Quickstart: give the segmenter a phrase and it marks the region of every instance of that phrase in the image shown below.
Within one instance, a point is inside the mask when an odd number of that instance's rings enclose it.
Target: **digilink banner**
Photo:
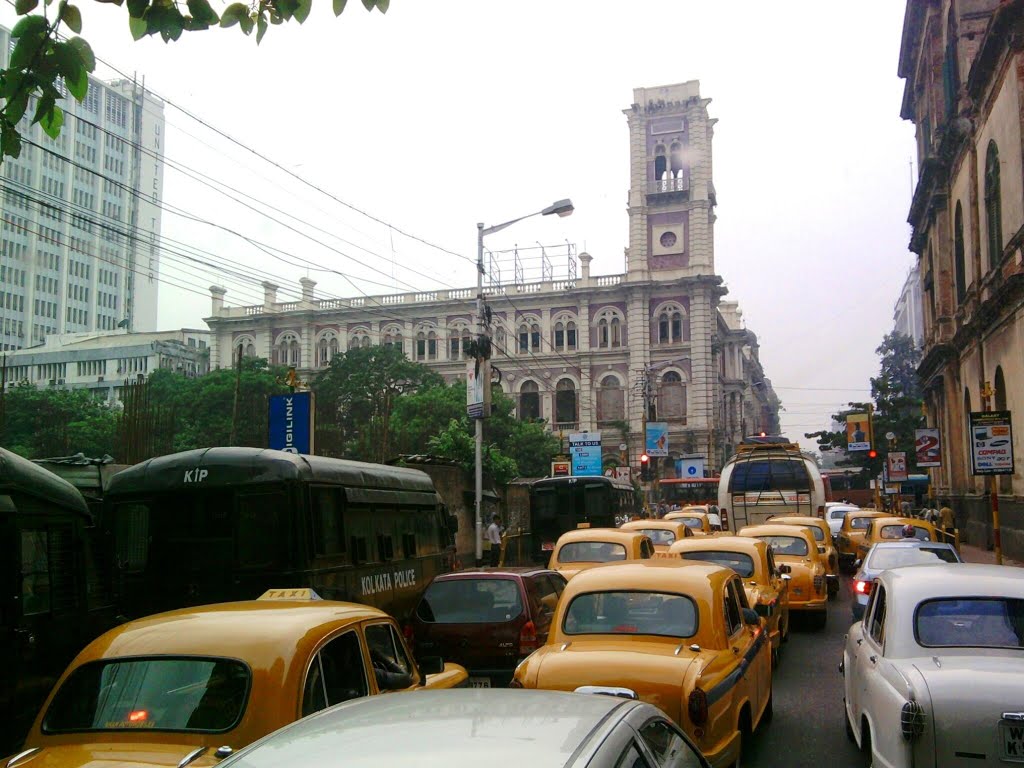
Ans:
[[[268,448],[299,454],[313,454],[313,392],[297,392],[289,394],[269,396],[269,411]]]

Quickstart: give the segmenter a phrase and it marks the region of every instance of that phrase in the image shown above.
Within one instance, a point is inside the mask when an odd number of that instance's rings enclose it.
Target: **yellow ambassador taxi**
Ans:
[[[826,569],[827,592],[829,598],[835,598],[839,591],[839,573],[838,554],[832,542],[831,531],[828,524],[824,519],[807,515],[787,515],[770,517],[764,523],[769,524],[797,525],[804,526],[810,531],[815,541],[819,555],[823,558]]]
[[[823,629],[827,622],[827,603],[826,568],[812,535],[804,526],[767,524],[747,526],[739,531],[739,535],[759,538],[771,548],[776,564],[789,566],[789,611],[809,613],[816,628]]]
[[[653,557],[655,551],[653,543],[649,537],[638,531],[609,528],[584,528],[566,532],[560,536],[553,549],[548,568],[560,572],[567,580],[584,570],[607,563],[647,559]]]
[[[694,534],[699,536],[704,535],[711,535],[714,531],[708,513],[702,508],[689,507],[678,511],[669,512],[664,516],[663,520],[676,520],[681,521],[693,530]]]
[[[748,604],[765,620],[773,652],[773,663],[777,661],[780,644],[787,638],[789,630],[789,600],[788,583],[790,579],[788,566],[777,566],[771,549],[764,541],[751,537],[732,535],[720,535],[712,537],[698,537],[677,542],[669,548],[670,556],[678,556],[688,561],[710,563],[731,568],[741,577]]]
[[[880,516],[870,520],[862,538],[857,545],[857,560],[863,561],[867,553],[874,544],[883,541],[901,540],[904,536],[904,529],[908,524],[914,528],[914,539],[925,541],[940,541],[938,530],[929,522],[918,518],[895,516]]]
[[[649,520],[634,520],[620,525],[619,530],[636,531],[649,537],[654,545],[655,554],[666,554],[672,544],[685,538],[694,536],[693,530],[681,520],[675,520],[657,519]]]
[[[858,558],[858,546],[872,519],[886,516],[884,512],[868,509],[847,512],[845,516],[837,538],[837,551],[841,568],[852,570],[855,562]]]
[[[659,557],[648,561],[589,569],[570,580],[558,604],[547,643],[524,660],[515,671],[513,687],[574,691],[580,688],[637,697],[660,708],[686,732],[713,766],[722,767],[735,764],[754,729],[772,718],[771,646],[759,615],[748,606],[740,578],[730,568]]]
[[[129,622],[109,631],[87,646],[64,672],[35,721],[19,756],[2,764],[11,768],[96,768],[119,765],[183,768],[213,765],[232,752],[304,716],[349,699],[391,691],[456,687],[468,679],[464,668],[430,658],[419,668],[408,650],[397,622],[381,610],[362,605],[321,600],[309,589],[271,590],[258,600],[202,606],[164,613]]]

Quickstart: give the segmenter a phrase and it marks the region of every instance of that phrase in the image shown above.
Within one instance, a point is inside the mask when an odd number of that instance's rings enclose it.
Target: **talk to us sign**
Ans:
[[[915,430],[915,447],[916,465],[920,468],[941,466],[941,445],[940,430],[936,428],[921,428]]]
[[[574,433],[569,434],[569,442],[573,476],[602,476],[602,470],[601,431],[594,432]]]
[[[299,454],[313,454],[313,392],[297,392],[288,394],[269,396],[269,415],[268,448]]]
[[[1012,475],[1014,471],[1014,463],[1011,415],[1009,411],[992,411],[990,412],[971,412],[969,432],[971,443],[972,475]]]

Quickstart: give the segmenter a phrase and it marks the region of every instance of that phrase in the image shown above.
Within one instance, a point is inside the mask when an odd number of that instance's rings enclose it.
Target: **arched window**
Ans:
[[[577,421],[577,394],[574,382],[569,379],[560,379],[556,385],[555,398],[555,425],[574,428]]]
[[[598,346],[601,348],[607,348],[609,345],[609,333],[608,322],[604,317],[598,321]]]
[[[237,362],[237,356],[252,358],[256,356],[256,351],[254,341],[251,337],[247,337],[243,336],[235,340],[235,348],[234,353],[236,357],[234,358]]]
[[[532,381],[525,381],[521,386],[519,398],[519,416],[520,420],[537,420],[541,418],[539,388],[537,383]]]
[[[622,342],[621,333],[621,322],[617,316],[612,318],[610,325],[611,337],[611,347],[620,347]]]
[[[504,328],[499,326],[495,331],[494,338],[496,346],[500,351],[505,352],[506,350],[506,333]]]
[[[422,331],[417,333],[415,345],[415,360],[422,361],[426,359],[426,354],[427,342],[426,333]]]
[[[958,201],[955,209],[954,226],[954,252],[956,291],[957,303],[962,304],[965,298],[967,289],[963,221],[962,204]]]
[[[659,343],[668,343],[670,340],[670,326],[668,313],[662,312],[659,317],[658,334],[658,339]]]
[[[994,141],[990,141],[987,150],[985,170],[984,192],[985,212],[986,217],[989,269],[995,269],[1001,261],[1003,243],[1001,213],[1000,164],[998,150]]]
[[[349,338],[348,345],[348,349],[355,349],[370,346],[370,341],[368,333],[365,328],[358,328],[353,330]]]
[[[299,366],[300,362],[300,347],[298,337],[295,333],[288,332],[279,337],[278,342],[273,351],[274,364],[290,366]]]
[[[671,173],[672,178],[679,179],[683,178],[682,145],[678,142],[673,142],[670,149]]]
[[[253,358],[256,356],[256,352],[254,343],[250,342],[245,345],[245,356]]]
[[[683,341],[682,330],[682,316],[680,312],[677,311],[672,313],[671,320],[671,333],[672,339],[676,342]]]
[[[525,323],[520,325],[518,335],[518,351],[522,354],[528,353],[529,349],[529,326]]]
[[[456,360],[462,359],[468,355],[468,350],[470,339],[469,328],[462,326],[453,329],[450,334],[449,339],[449,359]]]
[[[667,160],[665,153],[665,147],[659,144],[655,149],[654,174],[654,181],[660,181],[667,178],[667,173],[668,169]]]
[[[332,332],[328,332],[321,336],[317,344],[317,366],[322,367],[328,366],[332,358],[339,352],[340,346],[337,336]]]
[[[598,421],[606,422],[624,420],[624,393],[618,378],[613,375],[606,375],[600,382],[600,386],[598,394]]]
[[[575,322],[570,320],[566,324],[566,342],[568,350],[577,350],[577,327]]]
[[[658,412],[659,418],[667,420],[681,420],[686,418],[687,413],[686,388],[679,373],[674,371],[668,371],[663,374],[660,384],[658,400]]]
[[[385,347],[396,347],[401,351],[403,347],[403,342],[401,330],[396,326],[389,326],[384,331],[382,335],[382,345]]]
[[[437,359],[438,350],[437,349],[437,334],[433,331],[429,331],[427,335],[427,357],[429,360],[433,360]]]
[[[533,323],[530,328],[530,345],[531,351],[536,352],[540,351],[541,341],[541,332],[539,324]]]
[[[563,322],[560,321],[555,324],[553,331],[553,346],[555,350],[560,351],[565,350],[565,326]]]

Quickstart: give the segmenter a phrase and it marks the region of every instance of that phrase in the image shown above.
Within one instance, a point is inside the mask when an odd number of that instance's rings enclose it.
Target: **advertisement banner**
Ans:
[[[551,477],[565,477],[571,475],[571,461],[563,461],[557,460],[552,462],[551,467]]]
[[[915,430],[915,446],[916,464],[918,468],[937,467],[941,466],[941,443],[940,430],[936,428],[921,428]]]
[[[313,454],[313,426],[314,412],[312,392],[297,392],[288,394],[269,396],[268,448],[298,454]]]
[[[846,435],[847,433],[847,451],[867,451],[871,449],[871,441],[869,417],[867,413],[854,413],[847,416]]]
[[[897,483],[909,481],[906,452],[890,452],[887,456],[887,477],[890,482]]]
[[[468,361],[466,370],[467,380],[467,415],[472,419],[487,418],[490,414],[490,381],[491,373],[489,360],[474,360]]]
[[[572,433],[568,436],[569,442],[573,476],[602,476],[602,468],[601,431],[594,432]]]
[[[605,477],[608,477],[614,480],[628,483],[631,482],[631,468],[627,466],[610,468],[605,471]]]
[[[989,412],[971,412],[969,419],[969,433],[971,441],[972,473],[976,475],[1012,475],[1014,471],[1014,463],[1011,415],[1009,411],[993,411]]]
[[[705,461],[704,457],[695,457],[693,458],[685,458],[676,460],[676,470],[677,478],[683,479],[704,478],[704,465]]]
[[[646,426],[646,445],[645,452],[652,457],[666,457],[669,455],[668,450],[668,424],[664,422],[648,422]]]

